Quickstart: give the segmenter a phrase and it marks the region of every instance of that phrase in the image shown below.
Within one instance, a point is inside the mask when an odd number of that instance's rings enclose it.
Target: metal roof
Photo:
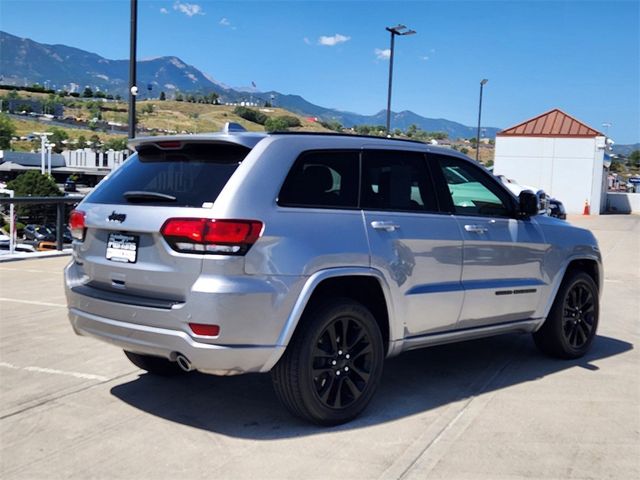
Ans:
[[[598,131],[569,115],[559,109],[553,109],[538,116],[497,133],[497,136],[540,137],[584,138],[591,138],[604,135]]]

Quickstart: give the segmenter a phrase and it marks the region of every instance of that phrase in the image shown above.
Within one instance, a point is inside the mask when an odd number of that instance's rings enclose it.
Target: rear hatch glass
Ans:
[[[76,257],[83,266],[90,287],[126,294],[180,301],[185,299],[200,274],[203,262],[201,255],[188,255],[176,254],[161,235],[160,228],[169,217],[198,217],[200,208],[211,206],[250,149],[240,145],[225,143],[185,143],[181,149],[163,150],[153,145],[142,145],[126,162],[95,189],[78,208],[86,212],[86,226],[85,239],[76,249]]]
[[[214,202],[221,191],[239,164],[251,150],[243,146],[232,144],[212,144],[188,143],[178,150],[164,150],[152,145],[143,145],[138,148],[138,152],[129,159],[104,182],[99,185],[87,198],[87,202],[118,205],[127,204],[136,204],[185,207],[201,207],[205,204]]]

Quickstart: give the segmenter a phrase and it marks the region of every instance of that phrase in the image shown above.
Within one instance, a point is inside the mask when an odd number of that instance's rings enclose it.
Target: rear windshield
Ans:
[[[107,179],[94,189],[86,200],[91,203],[114,204],[138,204],[162,206],[201,207],[206,203],[214,202],[231,176],[250,150],[243,146],[232,144],[193,144],[186,144],[181,150],[161,150],[154,146],[143,146]]]

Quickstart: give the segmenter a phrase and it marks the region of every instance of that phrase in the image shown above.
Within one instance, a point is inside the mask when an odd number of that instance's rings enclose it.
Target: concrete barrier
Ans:
[[[640,193],[607,192],[606,208],[607,212],[620,213],[640,213]]]

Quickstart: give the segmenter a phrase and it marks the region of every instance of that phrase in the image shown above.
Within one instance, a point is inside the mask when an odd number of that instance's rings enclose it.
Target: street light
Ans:
[[[51,163],[52,157],[51,159],[52,153],[52,149],[57,145],[54,143],[46,143],[47,153],[48,153],[47,160],[47,172],[50,176],[51,174],[51,167],[52,167]]]
[[[40,136],[41,144],[41,174],[45,175],[45,154],[46,146],[48,139],[47,137],[53,135],[53,133],[49,132],[32,132],[33,136],[34,135]]]
[[[135,138],[136,124],[136,117],[135,113],[136,105],[136,96],[138,92],[138,89],[136,85],[136,55],[137,33],[137,0],[131,0],[130,33],[130,52],[129,75],[129,103],[128,134],[129,138]]]
[[[483,89],[484,85],[488,82],[488,79],[482,79],[480,82],[479,110],[478,117],[477,135],[476,140],[476,160],[478,163],[479,159],[480,139],[481,119],[482,101]]]
[[[394,53],[395,37],[396,35],[403,36],[416,34],[416,31],[407,29],[405,25],[400,24],[394,27],[386,27],[386,30],[391,33],[390,48],[389,79],[388,84],[388,96],[387,105],[386,126],[387,136],[390,136],[390,123],[391,101],[392,86],[393,66]]]

